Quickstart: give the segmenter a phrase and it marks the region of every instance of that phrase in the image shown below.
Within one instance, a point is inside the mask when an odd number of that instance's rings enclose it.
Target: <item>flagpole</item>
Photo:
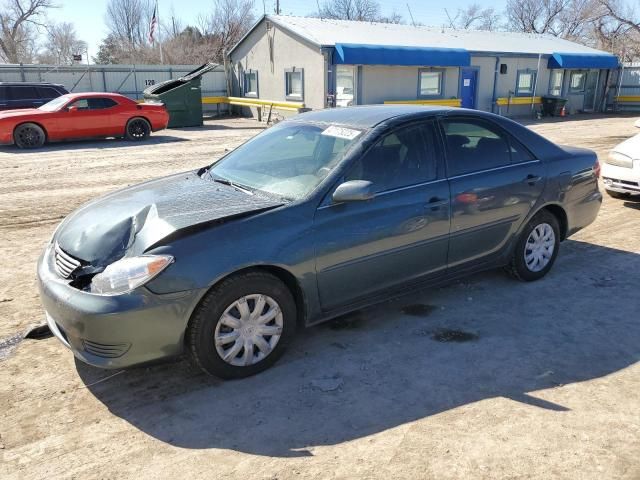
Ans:
[[[164,64],[163,53],[161,41],[161,28],[159,12],[159,5],[158,7],[159,0],[156,0],[156,10],[158,29],[158,42],[160,53],[160,60],[161,64]]]

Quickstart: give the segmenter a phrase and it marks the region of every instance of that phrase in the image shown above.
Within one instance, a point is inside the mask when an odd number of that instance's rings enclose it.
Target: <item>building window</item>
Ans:
[[[516,88],[516,96],[529,96],[533,95],[535,86],[536,76],[536,71],[525,70],[523,71],[518,71],[517,77]]]
[[[286,98],[288,100],[303,100],[304,96],[304,77],[302,68],[294,68],[285,70],[285,76]]]
[[[444,72],[443,70],[422,69],[419,72],[418,93],[418,97],[442,97],[442,91]]]
[[[248,70],[244,72],[244,97],[259,97],[258,86],[258,70]]]
[[[549,91],[550,95],[557,96],[561,96],[564,76],[564,70],[552,70],[550,82]]]
[[[570,77],[569,92],[572,93],[580,93],[584,92],[586,79],[586,72],[572,72]]]

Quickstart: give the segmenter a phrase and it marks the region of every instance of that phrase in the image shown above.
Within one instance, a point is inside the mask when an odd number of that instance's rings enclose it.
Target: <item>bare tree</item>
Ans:
[[[380,11],[380,4],[374,0],[326,0],[320,7],[319,13],[313,15],[324,18],[359,21],[376,21],[381,18]]]
[[[211,45],[210,58],[218,62],[222,61],[226,52],[227,52],[238,42],[254,23],[253,8],[254,4],[253,0],[214,0],[214,9],[210,16],[201,17],[200,21],[201,25],[201,30]]]
[[[36,28],[43,26],[44,17],[47,10],[54,7],[52,0],[5,0],[1,6],[0,15],[0,60],[10,63],[31,62],[35,47]]]
[[[500,16],[493,7],[483,8],[478,3],[472,3],[465,8],[457,10],[454,16],[450,16],[446,8],[445,10],[449,20],[450,27],[457,29],[467,29],[486,30],[491,31],[499,29],[500,25]]]
[[[598,0],[599,5],[603,8],[607,16],[628,27],[640,33],[640,20],[634,8],[617,0]]]
[[[152,4],[147,0],[110,0],[107,6],[105,21],[110,33],[121,42],[126,43],[133,49],[138,49],[146,45],[149,25],[149,20],[153,10]]]
[[[38,59],[39,63],[44,63],[64,65],[69,65],[74,63],[74,55],[80,54],[81,55],[85,53],[87,49],[87,44],[78,38],[73,24],[65,22],[49,25],[47,29],[46,44],[43,52],[38,53]]]
[[[506,14],[509,28],[513,30],[531,33],[546,33],[555,34],[555,27],[562,12],[568,7],[570,0],[508,0],[506,8]]]
[[[381,14],[381,8],[379,3],[375,0],[327,0],[319,7],[319,11],[307,15],[310,17],[315,17],[331,19],[373,22],[400,24],[405,23],[402,15],[394,10],[388,15]]]
[[[599,47],[615,53],[624,61],[634,61],[640,59],[640,17],[633,6],[623,3],[618,0],[596,0],[602,10],[602,15],[598,20],[595,26],[595,34],[594,36],[599,43]]]

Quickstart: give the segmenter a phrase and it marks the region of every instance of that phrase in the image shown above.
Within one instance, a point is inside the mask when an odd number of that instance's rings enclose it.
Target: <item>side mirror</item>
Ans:
[[[353,180],[342,183],[338,186],[332,196],[333,203],[351,202],[356,201],[364,201],[372,199],[374,197],[373,186],[372,182],[360,180]]]
[[[78,107],[76,106],[71,106],[67,108],[67,111],[71,113],[77,112],[78,111]]]

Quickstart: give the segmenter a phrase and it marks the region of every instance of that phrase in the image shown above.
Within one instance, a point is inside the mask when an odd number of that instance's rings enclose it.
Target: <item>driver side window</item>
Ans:
[[[431,122],[407,127],[402,127],[384,136],[359,159],[355,163],[345,177],[345,181],[356,180],[365,180],[373,183],[373,191],[377,193],[418,184],[437,179],[437,172],[434,148],[435,144],[434,131]]]
[[[88,101],[87,99],[79,99],[68,106],[71,107],[77,107],[78,110],[89,110],[89,106]]]

